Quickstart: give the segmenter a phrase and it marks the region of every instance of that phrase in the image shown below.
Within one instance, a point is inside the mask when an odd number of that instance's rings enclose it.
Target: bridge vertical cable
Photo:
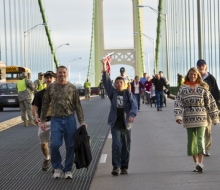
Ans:
[[[93,77],[94,79],[95,72],[93,76],[92,74],[90,77],[91,71],[92,68],[94,72],[94,68],[93,68],[95,64],[91,64],[93,63],[92,58],[93,60],[94,46],[94,28],[95,12],[95,1],[97,0],[93,0],[93,5],[92,20],[92,26],[91,35],[90,50],[89,63],[88,67],[87,78],[91,77],[90,78],[90,82]]]
[[[38,2],[34,1],[26,0],[2,0],[2,12],[4,24],[4,41],[2,44],[2,51],[4,55],[2,57],[2,61],[5,62],[7,66],[13,65],[24,66],[25,59],[24,58],[24,41],[26,41],[26,58],[27,67],[31,69],[32,73],[32,80],[37,78],[37,74],[39,70],[43,72],[50,69],[51,64],[47,64],[51,57],[51,53],[48,52],[49,46],[46,39],[46,35],[42,25],[44,21],[41,17]],[[30,31],[26,33],[26,37],[24,37],[24,31]]]

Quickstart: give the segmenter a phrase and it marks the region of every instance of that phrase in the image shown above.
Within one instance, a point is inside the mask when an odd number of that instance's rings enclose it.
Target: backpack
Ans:
[[[86,127],[87,126],[83,125],[82,126],[78,128],[74,136],[75,147],[74,149],[75,155],[74,162],[76,166],[77,169],[85,168],[84,167],[88,169],[89,164],[91,163],[92,157],[90,146],[90,137],[87,132]]]

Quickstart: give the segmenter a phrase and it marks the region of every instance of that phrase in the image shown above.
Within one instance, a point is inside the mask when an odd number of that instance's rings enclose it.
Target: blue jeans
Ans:
[[[138,106],[138,110],[140,110],[140,94],[133,94],[137,102]]]
[[[162,108],[163,107],[164,97],[164,92],[163,91],[159,91],[155,90],[156,98],[157,108]]]
[[[112,162],[113,168],[124,168],[128,169],[130,154],[131,135],[131,130],[124,129],[120,128],[120,126],[115,125],[111,128],[112,138]]]
[[[51,120],[51,142],[50,146],[51,158],[51,164],[54,169],[60,169],[64,171],[62,172],[72,171],[74,152],[74,138],[73,140],[74,135],[77,130],[76,120],[74,115],[68,115],[70,116],[56,117],[52,117]],[[62,163],[62,159],[59,148],[62,146],[63,142],[63,137],[65,142],[66,152],[65,166],[64,169],[61,163]]]

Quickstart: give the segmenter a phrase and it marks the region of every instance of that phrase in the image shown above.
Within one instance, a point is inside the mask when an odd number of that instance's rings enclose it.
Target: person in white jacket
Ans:
[[[207,112],[215,126],[219,122],[218,109],[215,100],[211,94],[209,90],[209,86],[203,81],[199,72],[196,68],[192,67],[188,72],[185,78],[184,84],[180,86],[178,93],[174,102],[174,112],[177,124],[183,123],[183,127],[187,129],[187,135],[188,141],[187,150],[188,156],[193,156],[196,167],[194,171],[201,172],[203,171],[203,161],[205,149],[205,131],[207,124]]]

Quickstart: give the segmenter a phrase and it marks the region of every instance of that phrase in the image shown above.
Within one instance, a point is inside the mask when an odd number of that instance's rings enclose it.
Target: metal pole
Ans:
[[[149,58],[149,54],[147,54],[148,62],[148,74],[150,77],[150,66],[149,61],[150,63]]]
[[[80,71],[78,74],[79,82],[79,84],[81,84],[80,79]]]
[[[168,25],[167,14],[165,14],[165,21],[166,35],[166,52],[167,66],[167,78],[169,82],[170,80],[170,69],[169,60],[168,45]]]
[[[202,15],[201,4],[201,0],[197,0],[197,5],[198,9],[197,13],[198,11],[198,45],[199,59],[202,59],[203,58],[203,54],[202,39]]]
[[[156,68],[156,62],[155,49],[155,38],[153,41],[153,51],[154,65],[154,73],[152,74],[155,74]]]
[[[51,68],[54,73],[54,69],[53,58],[53,52],[51,52]]]
[[[70,61],[68,64],[68,78],[70,82]]]
[[[24,67],[28,66],[26,64],[26,43],[25,39],[26,35],[25,37],[25,31],[24,34]]]

